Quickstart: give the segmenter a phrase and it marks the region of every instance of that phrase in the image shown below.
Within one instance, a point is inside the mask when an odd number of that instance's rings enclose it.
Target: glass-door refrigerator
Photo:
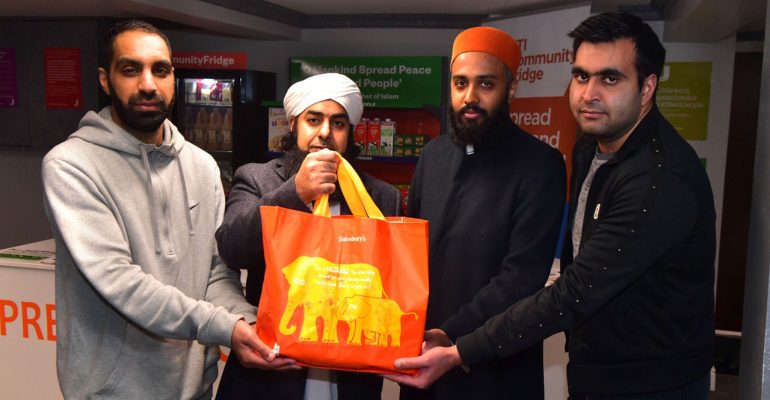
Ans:
[[[267,150],[265,145],[267,134],[264,128],[267,124],[267,109],[261,105],[262,100],[275,99],[275,73],[251,71],[175,69],[176,85],[176,103],[172,120],[188,141],[212,154],[219,166],[225,194],[229,193],[232,182],[234,171],[243,164],[262,161]]]

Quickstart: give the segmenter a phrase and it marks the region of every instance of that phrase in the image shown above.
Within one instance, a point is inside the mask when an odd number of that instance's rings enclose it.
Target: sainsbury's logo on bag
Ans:
[[[337,240],[339,241],[337,242],[366,242],[367,240],[365,236],[339,236]]]

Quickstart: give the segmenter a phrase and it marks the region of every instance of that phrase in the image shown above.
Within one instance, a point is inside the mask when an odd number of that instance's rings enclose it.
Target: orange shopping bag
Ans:
[[[428,296],[428,221],[403,217],[384,217],[364,188],[358,176],[346,160],[339,156],[338,180],[346,201],[354,215],[329,217],[328,196],[317,200],[313,214],[274,206],[260,206],[266,269],[257,317],[258,334],[267,345],[272,346],[281,355],[296,359],[300,365],[324,368],[382,373],[404,372],[393,368],[394,359],[420,355],[423,337]]]

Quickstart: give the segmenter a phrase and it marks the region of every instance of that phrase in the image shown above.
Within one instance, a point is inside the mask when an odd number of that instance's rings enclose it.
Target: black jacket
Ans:
[[[712,365],[714,288],[715,216],[712,191],[704,168],[692,148],[663,117],[655,106],[643,120],[612,159],[598,169],[588,195],[579,254],[573,261],[571,241],[567,239],[561,265],[569,265],[555,284],[516,304],[504,313],[488,321],[484,327],[458,341],[458,349],[464,361],[471,363],[488,358],[508,356],[558,331],[568,330],[570,359],[567,375],[571,392],[587,394],[621,394],[672,389],[692,382],[706,374]],[[570,204],[576,204],[577,196],[597,147],[595,139],[583,136],[575,146]]]
[[[423,152],[412,181],[407,214],[429,220],[429,238],[430,290],[426,329],[442,328],[451,339],[472,332],[488,319],[543,287],[554,259],[566,195],[566,174],[562,154],[525,132],[506,118],[493,132],[493,142],[477,147],[474,155],[466,155],[465,149],[455,144],[449,135],[444,135],[429,142]],[[426,392],[402,388],[402,398],[470,399],[477,398],[535,399],[543,397],[542,345],[534,343],[526,353],[476,366],[468,373],[457,370],[444,377]]]
[[[219,253],[231,268],[248,270],[246,289],[246,298],[252,305],[258,305],[262,289],[265,266],[262,242],[261,219],[259,205],[275,205],[307,212],[312,212],[297,195],[295,183],[284,164],[282,157],[263,164],[246,164],[236,171],[234,185],[229,195],[223,223],[217,231],[216,236]],[[307,370],[279,372],[245,368],[233,357],[229,357],[218,388],[217,399],[242,399],[275,398],[294,400],[303,400]],[[374,374],[346,372],[337,372],[339,399],[379,399],[382,386],[382,378]],[[401,210],[401,194],[393,186],[363,173],[358,172],[367,191],[385,216],[399,215]],[[343,199],[341,205],[341,215],[351,213]]]

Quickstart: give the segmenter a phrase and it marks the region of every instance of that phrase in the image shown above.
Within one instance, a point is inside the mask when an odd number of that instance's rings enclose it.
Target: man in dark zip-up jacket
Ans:
[[[583,136],[574,148],[570,224],[571,240],[567,240],[561,264],[568,265],[556,283],[517,303],[472,333],[458,338],[455,346],[432,348],[419,358],[396,361],[397,367],[422,369],[417,378],[403,378],[401,382],[423,386],[455,366],[505,357],[523,350],[558,331],[568,331],[570,359],[568,374],[570,399],[707,399],[708,380],[713,354],[715,219],[713,196],[707,175],[694,150],[661,115],[653,100],[666,53],[654,32],[638,18],[627,14],[607,13],[591,17],[570,33],[574,41],[575,58],[570,89],[570,104]]]

